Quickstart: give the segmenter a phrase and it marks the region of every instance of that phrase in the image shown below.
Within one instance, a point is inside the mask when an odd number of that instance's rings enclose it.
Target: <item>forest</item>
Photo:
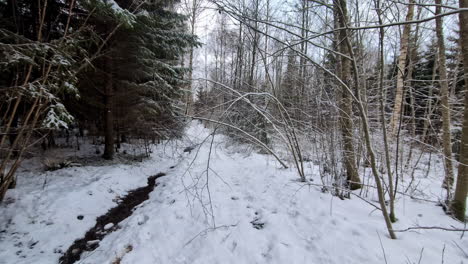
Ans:
[[[69,0],[0,0],[0,264],[27,263],[326,263],[468,263],[467,213],[468,175],[468,63],[468,0]]]

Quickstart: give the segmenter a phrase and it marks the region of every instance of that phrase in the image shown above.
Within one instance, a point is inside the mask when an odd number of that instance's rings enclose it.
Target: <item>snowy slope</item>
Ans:
[[[105,237],[96,250],[82,256],[80,263],[112,263],[118,259],[123,263],[346,263],[443,263],[468,263],[468,238],[460,239],[460,233],[431,230],[397,233],[398,240],[388,239],[381,213],[367,203],[356,198],[341,200],[321,191],[320,187],[299,183],[293,169],[282,169],[271,157],[253,153],[249,155],[234,152],[232,148],[225,148],[223,136],[209,137],[209,131],[195,124],[186,132],[190,139],[197,143],[206,142],[189,153],[184,153],[178,158],[169,158],[157,151],[153,158],[139,166],[86,167],[60,170],[50,176],[49,188],[44,191],[27,174],[14,193],[8,195],[16,198],[13,204],[0,207],[0,214],[11,216],[15,225],[6,226],[7,232],[17,231],[19,239],[15,240],[1,232],[0,253],[0,263],[56,263],[60,254],[52,253],[60,244],[64,250],[77,238],[81,237],[87,229],[93,225],[92,219],[113,206],[112,197],[134,187],[145,184],[145,177],[163,170],[168,175],[157,180],[160,184],[150,195],[149,199],[137,208],[132,216],[120,223],[121,228]],[[399,220],[394,229],[403,229],[414,225],[428,226],[463,226],[445,215],[440,208],[429,202],[417,201],[408,198],[397,201],[397,216]],[[31,250],[25,244],[19,257],[15,253],[14,241],[26,242],[40,240]],[[79,211],[86,216],[81,222],[75,219]],[[53,225],[47,225],[43,220],[53,221]],[[115,191],[111,195],[108,191],[109,187]],[[308,174],[318,174],[312,170]]]
[[[101,166],[92,166],[65,168],[56,171],[42,172],[37,160],[25,162],[23,167],[18,174],[17,188],[8,191],[4,201],[0,206],[0,264],[21,263],[57,263],[60,256],[71,245],[75,239],[81,238],[95,223],[96,218],[115,206],[120,197],[125,195],[128,191],[147,184],[147,177],[166,170],[178,161],[177,157],[165,155],[163,145],[158,152],[154,154],[151,160],[126,165],[120,164],[112,164]],[[82,150],[81,155],[89,150]]]

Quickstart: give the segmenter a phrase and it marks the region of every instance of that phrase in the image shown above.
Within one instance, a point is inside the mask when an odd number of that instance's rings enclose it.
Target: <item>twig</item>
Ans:
[[[420,258],[419,259],[418,264],[420,264],[423,256],[424,246],[421,250],[420,254]]]
[[[238,221],[236,224],[228,225],[224,225],[215,227],[211,227],[203,230],[196,235],[191,239],[184,244],[184,247],[191,243],[194,240],[198,237],[207,233],[208,232],[213,231],[217,229],[226,228],[226,229],[230,227],[236,227],[239,223]]]
[[[384,249],[382,241],[380,236],[378,232],[376,230],[376,232],[378,236],[381,248],[383,252],[384,259],[386,264],[388,264],[386,256],[385,249]]]
[[[468,254],[462,249],[464,248],[462,248],[458,245],[459,244],[454,241],[452,241],[459,250],[460,248],[460,251],[464,254],[465,258],[468,258]]]
[[[288,166],[275,154],[273,150],[272,150],[266,145],[250,134],[239,128],[230,124],[206,118],[201,117],[187,116],[195,119],[202,120],[219,124],[219,125],[223,125],[234,129],[244,134],[253,140],[259,145],[262,147],[272,155],[273,155],[278,162],[285,168],[288,168]]]
[[[341,191],[350,191],[347,189],[341,188],[337,186],[330,186],[322,184],[318,184],[307,182],[309,183],[305,183],[303,186],[309,185],[321,187],[333,188],[337,189]],[[381,208],[371,202],[367,200],[363,197],[358,194],[357,194],[353,192],[349,192],[350,194],[355,196],[372,206],[376,209],[381,211]]]
[[[442,259],[441,264],[444,264],[444,258],[445,250],[446,246],[444,242],[444,246],[442,250]]]

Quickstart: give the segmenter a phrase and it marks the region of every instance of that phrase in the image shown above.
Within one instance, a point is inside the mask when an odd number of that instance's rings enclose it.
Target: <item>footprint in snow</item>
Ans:
[[[288,213],[289,216],[293,218],[297,218],[299,215],[300,214],[299,211],[295,210],[289,210]]]
[[[137,223],[138,225],[142,225],[146,223],[149,219],[149,216],[145,215],[138,215],[137,218]]]
[[[15,247],[22,247],[23,245],[23,244],[20,240],[20,242],[14,244]]]
[[[261,217],[258,217],[258,211],[254,213],[257,215],[257,217],[256,217],[250,222],[255,229],[260,230],[264,228],[265,224],[265,222],[261,220]]]
[[[268,260],[271,260],[272,258],[271,252],[273,249],[274,246],[271,242],[268,244],[267,251],[268,252],[262,253],[262,256]]]
[[[29,249],[33,249],[35,246],[39,241],[36,241],[32,240],[28,242],[28,247]]]
[[[185,218],[181,215],[176,213],[176,215],[175,213],[176,219],[180,220]]]
[[[361,233],[356,229],[355,229],[351,231],[352,235],[355,236],[361,236]]]
[[[236,241],[233,241],[232,244],[231,248],[231,252],[235,252],[233,251],[237,248],[237,244],[238,245]]]
[[[249,195],[247,195],[244,199],[248,201],[249,202],[253,202],[254,200],[253,196]]]

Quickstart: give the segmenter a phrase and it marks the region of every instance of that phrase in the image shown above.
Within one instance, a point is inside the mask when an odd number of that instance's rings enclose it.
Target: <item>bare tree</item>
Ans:
[[[344,84],[341,86],[340,113],[340,119],[343,144],[343,157],[346,170],[348,183],[351,190],[359,189],[361,186],[360,180],[356,165],[355,151],[353,142],[354,138],[353,124],[352,119],[353,114],[352,105],[352,96],[346,88],[345,86],[350,86],[352,82],[351,69],[351,61],[347,58],[341,55],[337,61],[337,74]],[[347,55],[351,53],[346,43],[347,35],[347,11],[346,2],[342,0],[338,1],[334,1],[335,22],[336,27],[340,29],[337,34],[337,48],[340,53]]]
[[[388,178],[388,193],[390,198],[389,205],[390,212],[389,215],[391,222],[395,222],[396,220],[394,204],[395,197],[393,184],[393,179],[391,167],[390,155],[388,139],[386,126],[386,122],[384,100],[384,66],[385,62],[384,49],[384,42],[385,32],[382,26],[379,30],[379,83],[378,83],[380,94],[379,98],[380,110],[380,117],[382,125],[382,129],[384,149],[385,162],[386,170]],[[378,18],[379,24],[381,25],[383,24],[382,17],[382,8],[380,0],[375,0],[375,6]]]
[[[465,85],[464,89],[465,93],[463,125],[461,140],[461,150],[460,152],[458,174],[454,197],[451,206],[451,208],[456,218],[461,221],[465,221],[466,201],[468,190],[468,95],[467,97],[468,89],[468,63],[463,63],[463,67],[465,75]],[[459,17],[461,41],[461,46],[463,61],[468,62],[468,12],[460,12]],[[468,8],[468,0],[459,0],[459,8]]]
[[[439,79],[441,90],[441,100],[442,122],[442,139],[445,170],[445,174],[444,185],[447,190],[447,200],[450,200],[450,194],[454,179],[453,174],[452,156],[451,133],[450,126],[451,128],[451,123],[449,99],[449,92],[447,71],[446,64],[446,52],[443,28],[443,22],[441,16],[436,19],[436,31],[438,47],[438,61],[440,81]],[[436,15],[441,15],[441,0],[436,0]]]
[[[197,23],[199,17],[203,11],[203,0],[191,0],[191,4],[189,0],[184,0],[184,6],[188,15],[188,20],[190,27],[190,31],[192,35],[195,34],[196,23]],[[193,69],[194,53],[195,47],[191,45],[189,52],[189,65],[188,74],[189,72],[188,78],[189,82],[188,87],[189,91],[186,94],[185,102],[186,104],[186,114],[191,114],[193,110],[192,108],[193,100],[193,93],[192,95],[193,89],[192,85],[193,73]]]

